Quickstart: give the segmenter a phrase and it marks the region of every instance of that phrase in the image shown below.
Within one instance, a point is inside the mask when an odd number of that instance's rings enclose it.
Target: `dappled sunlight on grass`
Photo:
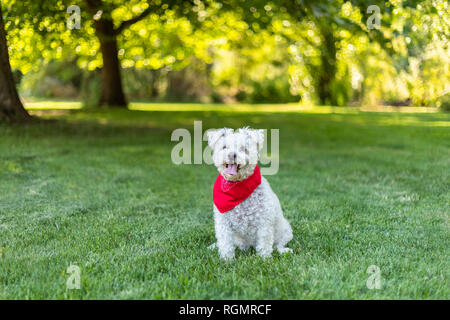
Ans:
[[[321,106],[303,105],[295,103],[285,104],[210,104],[188,103],[160,103],[138,102],[132,102],[128,105],[130,110],[147,111],[218,111],[245,112],[294,112],[317,113],[357,113],[361,111],[366,112],[383,112],[406,113],[435,113],[439,111],[437,108],[413,107],[391,107],[387,106],[373,107],[349,107]],[[77,101],[57,101],[45,100],[47,101],[29,102],[25,102],[25,106],[27,110],[59,110],[82,109],[82,103]]]
[[[182,104],[160,103],[130,103],[130,110],[149,111],[207,111],[230,112],[268,113],[277,112],[275,113],[286,112],[335,113],[354,113],[359,111],[355,108],[348,108],[325,106],[305,106],[298,104],[255,104],[257,105],[249,104]]]
[[[446,114],[433,114],[429,116],[420,113],[416,114],[409,113],[407,114],[398,113],[400,114],[384,113],[361,113],[363,112],[353,115],[330,114],[328,119],[339,122],[350,122],[365,125],[367,124],[383,126],[422,126],[445,127],[450,127],[450,115]]]
[[[25,108],[28,110],[62,110],[81,109],[82,105],[82,103],[81,102],[73,101],[41,101],[37,102],[25,102]]]
[[[298,104],[260,104],[256,105],[244,104],[199,104],[165,103],[152,103],[134,102],[130,103],[129,110],[121,109],[113,109],[106,112],[101,109],[81,109],[81,103],[72,101],[41,101],[26,103],[26,108],[34,115],[45,118],[66,118],[70,120],[90,120],[105,125],[112,123],[125,125],[130,124],[136,125],[137,121],[140,125],[160,127],[162,122],[153,122],[155,112],[162,115],[167,113],[167,117],[179,118],[180,122],[191,121],[206,116],[210,116],[212,112],[221,115],[228,114],[233,117],[240,116],[246,116],[249,121],[256,124],[261,121],[259,115],[280,114],[329,115],[329,121],[350,122],[364,125],[368,124],[386,126],[417,126],[450,127],[450,114],[437,112],[435,108],[408,107],[402,108],[387,107],[373,108],[340,107],[324,106],[305,106]]]

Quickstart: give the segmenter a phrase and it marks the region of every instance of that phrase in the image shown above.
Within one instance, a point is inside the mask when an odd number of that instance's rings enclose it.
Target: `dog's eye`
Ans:
[[[223,149],[226,149],[226,146],[223,146]]]

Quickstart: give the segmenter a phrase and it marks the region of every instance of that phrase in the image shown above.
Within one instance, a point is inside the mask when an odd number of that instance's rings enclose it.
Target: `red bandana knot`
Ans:
[[[258,165],[256,165],[253,174],[245,180],[235,182],[226,180],[220,173],[216,180],[213,189],[213,201],[216,206],[221,213],[227,212],[235,207],[250,196],[253,192],[261,183],[261,176],[260,171]]]

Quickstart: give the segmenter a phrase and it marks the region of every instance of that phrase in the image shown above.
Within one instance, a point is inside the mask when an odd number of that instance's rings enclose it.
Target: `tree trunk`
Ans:
[[[4,28],[3,15],[0,6],[0,120],[5,120],[9,122],[24,122],[31,119],[31,118],[23,106],[19,98],[13,77],[9,60],[8,48],[6,40],[6,33]]]
[[[127,103],[123,91],[121,78],[120,65],[118,54],[117,40],[112,20],[102,19],[94,22],[97,36],[100,42],[101,51],[103,60],[102,77],[102,84],[101,95],[99,103],[100,106],[109,107],[127,107]]]
[[[321,60],[321,70],[318,81],[318,96],[321,104],[335,104],[336,102],[333,95],[332,88],[332,84],[335,80],[336,76],[336,46],[335,42],[336,40],[333,34],[333,31],[329,25],[322,25],[320,29],[322,37]]]

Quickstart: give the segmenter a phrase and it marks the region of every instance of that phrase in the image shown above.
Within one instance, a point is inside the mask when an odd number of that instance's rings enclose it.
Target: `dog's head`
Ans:
[[[243,180],[252,175],[259,157],[259,152],[263,146],[264,136],[264,131],[261,129],[252,129],[245,127],[235,131],[229,128],[225,128],[207,131],[208,144],[213,151],[212,159],[220,174],[228,181],[238,181]]]

